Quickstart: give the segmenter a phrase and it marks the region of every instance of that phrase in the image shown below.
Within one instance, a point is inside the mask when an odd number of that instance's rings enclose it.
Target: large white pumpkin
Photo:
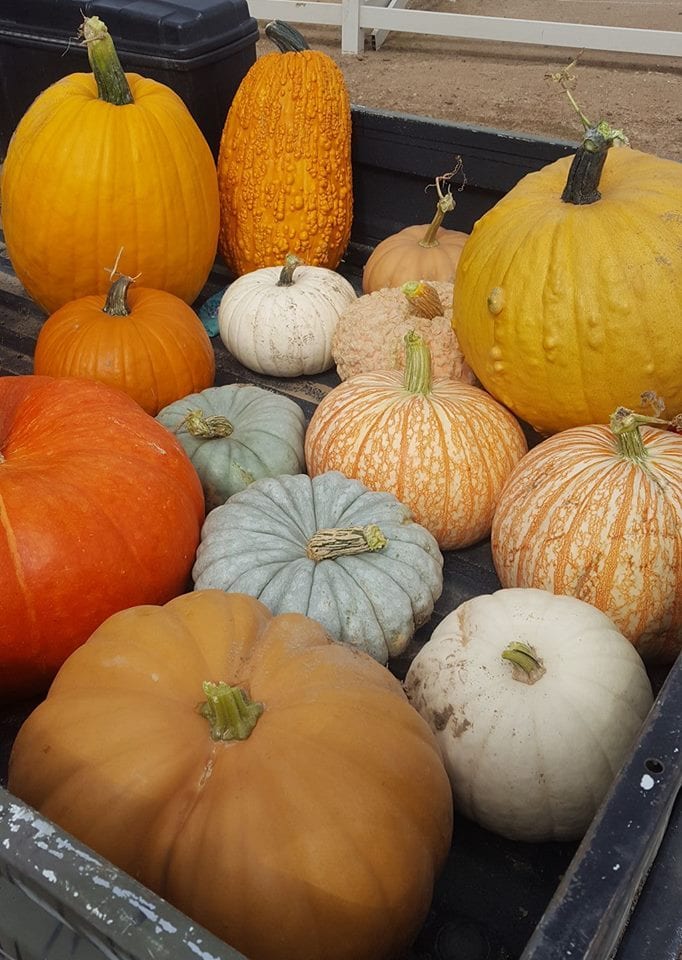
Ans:
[[[465,601],[442,621],[414,659],[404,682],[408,698],[434,731],[441,747],[458,810],[485,828],[512,839],[525,841],[574,840],[583,835],[634,741],[653,700],[651,686],[639,654],[605,614],[581,600],[531,588],[509,588]]]
[[[220,302],[218,313],[219,332],[226,349],[247,368],[262,374],[280,377],[290,377],[319,374],[333,366],[332,339],[340,315],[357,296],[351,284],[339,274],[327,268],[303,265],[297,257],[289,255],[283,267],[265,267],[243,275],[228,287]]]

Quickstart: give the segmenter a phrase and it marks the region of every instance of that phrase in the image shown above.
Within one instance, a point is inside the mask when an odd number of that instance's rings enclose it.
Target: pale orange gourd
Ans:
[[[52,376],[73,376],[102,381],[127,393],[148,413],[155,415],[166,405],[212,385],[215,373],[215,357],[211,341],[198,316],[185,302],[167,292],[143,288],[128,289],[133,280],[127,276],[121,276],[113,282],[108,295],[91,295],[66,304],[49,317],[39,332],[34,355],[34,373]]]
[[[671,663],[682,647],[682,436],[654,427],[662,422],[619,408],[609,425],[590,425],[564,430],[541,443],[516,467],[503,491],[493,521],[491,540],[494,564],[502,585],[539,588],[576,597],[604,610],[647,662]]]
[[[305,442],[306,463],[310,476],[333,470],[358,479],[371,489],[391,492],[411,510],[415,520],[429,530],[443,550],[468,546],[488,535],[496,502],[510,473],[527,449],[526,439],[516,419],[483,390],[455,379],[441,378],[432,381],[428,346],[420,336],[408,333],[405,372],[387,371],[357,375],[336,386],[319,404],[308,427]]]
[[[189,593],[162,607],[134,607],[110,618],[62,667],[46,699],[26,721],[15,741],[10,762],[10,790],[253,960],[391,960],[404,954],[428,914],[435,879],[451,847],[452,795],[439,750],[427,724],[409,704],[398,680],[368,655],[330,639],[319,623],[299,614],[272,615],[262,603],[246,595],[212,590]]]
[[[455,206],[451,191],[442,192],[441,183],[450,179],[455,172],[436,178],[435,185],[438,195],[434,216],[430,224],[410,225],[385,238],[375,247],[364,266],[362,281],[363,293],[367,294],[381,289],[400,287],[403,283],[414,280],[439,281],[453,283],[461,252],[469,235],[465,232],[443,228],[442,224],[445,214],[453,210]]]
[[[191,304],[201,290],[215,261],[219,220],[217,177],[211,150],[181,98],[167,86],[135,74],[124,75],[105,25],[97,17],[85,18],[82,30],[94,74],[75,73],[53,84],[33,102],[18,125],[8,149],[2,177],[2,219],[7,248],[14,270],[29,294],[49,315],[68,301],[109,289],[106,268],[112,266],[123,244],[127,273],[142,275],[146,287],[167,290]]]

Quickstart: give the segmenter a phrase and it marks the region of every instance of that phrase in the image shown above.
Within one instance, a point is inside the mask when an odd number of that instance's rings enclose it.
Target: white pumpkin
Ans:
[[[581,600],[532,588],[509,588],[465,601],[441,622],[412,662],[404,683],[409,700],[434,730],[442,750],[457,809],[483,827],[511,839],[527,841],[576,840],[584,834],[628,752],[652,704],[652,690],[641,657],[605,614]]]
[[[320,374],[333,366],[332,339],[340,315],[357,297],[352,285],[338,273],[327,268],[305,265],[295,256],[289,254],[283,267],[268,267],[257,269],[238,278],[227,288],[220,302],[218,313],[219,332],[226,349],[247,368],[261,374],[282,377]]]

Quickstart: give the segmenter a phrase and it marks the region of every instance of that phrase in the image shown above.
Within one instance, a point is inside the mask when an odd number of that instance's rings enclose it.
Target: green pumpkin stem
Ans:
[[[288,286],[293,284],[294,280],[293,276],[295,269],[299,266],[303,265],[303,261],[298,257],[295,254],[289,253],[286,257],[277,282],[276,286]]]
[[[127,297],[129,287],[134,282],[134,278],[126,275],[122,275],[112,282],[102,311],[113,317],[124,317],[130,315],[131,311],[128,306]]]
[[[308,558],[317,561],[368,552],[375,552],[384,548],[388,542],[380,528],[373,523],[362,527],[319,529],[308,541],[306,551]]]
[[[266,24],[264,31],[266,36],[274,43],[282,53],[293,52],[299,52],[309,49],[309,45],[301,33],[289,24],[283,21],[278,20],[274,20]]]
[[[124,71],[122,67],[111,36],[104,22],[97,16],[85,17],[79,31],[87,50],[89,62],[97,84],[99,99],[118,106],[132,104],[134,100]]]
[[[227,438],[233,433],[234,428],[231,422],[225,417],[221,415],[212,415],[206,416],[202,409],[193,409],[188,411],[179,425],[179,429],[183,429],[196,438],[206,439]]]
[[[512,677],[516,680],[531,685],[538,681],[546,671],[538,655],[530,645],[517,641],[511,643],[503,650],[501,657],[512,664]]]
[[[407,392],[427,396],[431,393],[432,386],[431,354],[428,344],[423,337],[414,331],[409,331],[404,338],[406,348],[405,353],[404,387]]]
[[[223,741],[245,740],[249,737],[264,709],[263,703],[251,701],[244,689],[222,682],[216,683],[204,682],[202,686],[206,700],[197,707],[200,715],[209,721],[211,739]]]
[[[621,456],[634,462],[641,466],[645,466],[650,456],[641,436],[640,426],[648,425],[679,429],[678,417],[670,421],[657,417],[638,414],[628,408],[620,407],[610,416],[610,427],[616,439],[616,447]]]

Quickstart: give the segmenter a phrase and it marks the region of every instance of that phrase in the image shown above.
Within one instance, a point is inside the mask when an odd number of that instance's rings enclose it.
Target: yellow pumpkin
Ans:
[[[353,376],[333,389],[319,404],[306,431],[305,454],[308,472],[311,476],[335,470],[363,482],[370,489],[392,493],[411,510],[415,520],[431,532],[442,550],[467,546],[489,535],[495,505],[509,474],[527,450],[525,437],[516,419],[484,391],[459,380],[440,378],[432,381],[429,347],[421,336],[410,331],[406,336],[405,372],[390,370]]]
[[[671,663],[682,649],[682,436],[654,426],[665,422],[618,408],[609,425],[589,425],[560,432],[541,443],[515,468],[498,502],[491,535],[493,561],[503,587],[533,587],[577,597],[604,611],[648,662]]]
[[[34,102],[19,123],[8,149],[2,180],[2,218],[9,259],[27,292],[48,314],[79,297],[108,292],[108,273],[123,245],[122,266],[129,275],[140,275],[144,287],[166,291],[191,303],[203,287],[215,259],[219,220],[217,179],[214,161],[205,139],[180,97],[165,85],[135,74],[124,74],[106,26],[96,17],[85,18],[82,30],[94,74],[75,73],[50,86]]]
[[[62,667],[47,696],[19,730],[10,758],[10,790],[253,960],[391,960],[404,955],[428,913],[435,878],[449,852],[452,827],[451,790],[436,741],[427,724],[410,705],[396,677],[366,654],[331,640],[320,624],[300,614],[273,615],[258,599],[212,589],[186,594],[163,606],[135,606],[109,618]]]
[[[453,326],[466,359],[485,389],[527,422],[546,435],[576,425],[605,422],[620,403],[635,408],[643,391],[653,391],[662,396],[671,415],[682,410],[682,164],[624,147],[607,151],[615,132],[602,125],[589,129],[575,159],[565,158],[525,177],[476,224],[459,261],[455,283]]]
[[[351,119],[349,98],[342,71],[326,53],[310,50],[301,34],[285,22],[274,21],[266,26],[265,33],[280,49],[260,57],[244,76],[230,107],[221,139],[218,162],[221,216],[219,249],[226,263],[237,276],[262,267],[281,265],[291,251],[308,265],[336,269],[349,241],[352,216]]]

